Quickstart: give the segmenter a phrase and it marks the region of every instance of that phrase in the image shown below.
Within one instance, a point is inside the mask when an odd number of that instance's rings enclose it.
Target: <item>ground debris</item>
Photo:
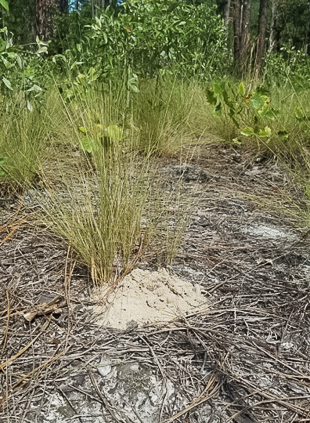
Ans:
[[[181,251],[169,271],[194,285],[198,284],[208,303],[208,309],[201,313],[199,309],[165,324],[132,325],[124,330],[100,327],[93,322],[90,276],[83,266],[74,265],[75,259],[59,239],[29,224],[22,225],[0,249],[0,328],[5,335],[1,347],[3,370],[0,376],[0,421],[49,423],[77,421],[85,423],[109,423],[115,421],[152,423],[159,422],[200,423],[305,422],[310,420],[310,314],[310,260],[308,239],[304,238],[295,218],[286,211],[289,193],[298,201],[302,196],[278,164],[275,177],[275,163],[266,160],[256,163],[255,158],[238,151],[238,160],[234,159],[235,149],[227,146],[206,146],[190,164],[191,168],[196,165],[213,177],[184,181],[183,196],[198,196],[198,206],[192,216]],[[40,305],[44,292],[51,300],[59,295],[67,301],[60,315],[39,316],[29,323],[21,315],[22,310]],[[180,179],[174,163],[163,163],[163,175],[173,184]],[[265,170],[249,176],[252,165]]]

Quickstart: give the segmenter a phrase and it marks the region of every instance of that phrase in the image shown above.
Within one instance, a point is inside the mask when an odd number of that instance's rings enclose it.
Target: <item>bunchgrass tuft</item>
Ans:
[[[43,212],[42,218],[46,225],[68,242],[76,253],[78,260],[88,266],[94,283],[100,284],[114,280],[125,272],[148,245],[156,254],[158,263],[162,265],[170,263],[176,253],[186,226],[188,214],[184,207],[180,207],[176,188],[172,194],[167,194],[161,191],[161,184],[153,155],[169,151],[168,143],[173,143],[177,133],[182,136],[181,131],[186,125],[190,126],[188,121],[178,128],[180,132],[167,132],[165,142],[159,150],[154,137],[152,146],[144,149],[141,145],[141,131],[143,126],[139,118],[145,105],[143,100],[137,109],[136,97],[128,102],[128,96],[106,90],[80,93],[79,100],[68,104],[63,100],[63,109],[67,117],[66,125],[70,126],[71,139],[64,140],[60,145],[54,144],[56,151],[62,151],[64,155],[63,159],[54,162],[53,172],[59,177],[51,177],[46,189],[37,195]],[[154,127],[161,124],[160,116],[153,120]],[[174,203],[173,217],[170,209]],[[163,134],[158,130],[156,138]],[[51,173],[47,170],[45,177]]]

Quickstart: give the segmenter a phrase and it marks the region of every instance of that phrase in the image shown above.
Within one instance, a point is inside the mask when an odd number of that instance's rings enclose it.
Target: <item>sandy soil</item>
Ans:
[[[124,330],[129,326],[137,325],[137,327],[145,324],[169,322],[174,319],[182,317],[207,307],[207,302],[205,296],[201,295],[199,283],[194,286],[189,282],[181,279],[170,274],[164,269],[157,271],[151,271],[139,269],[135,269],[128,275],[123,280],[118,286],[116,290],[109,294],[109,289],[104,287],[98,288],[94,291],[93,299],[97,304],[93,307],[94,313],[98,315],[98,324]]]
[[[25,423],[64,423],[77,421],[81,423],[139,422],[146,423],[229,423],[273,423],[309,421],[310,399],[310,261],[308,229],[302,218],[309,206],[301,191],[275,158],[239,147],[208,143],[195,151],[191,160],[181,165],[178,158],[160,159],[160,173],[165,189],[169,190],[181,182],[181,197],[184,204],[195,204],[181,248],[172,265],[164,271],[159,269],[152,254],[143,257],[136,270],[123,283],[123,289],[114,293],[126,302],[138,276],[152,277],[160,270],[154,281],[135,288],[140,290],[138,306],[154,293],[151,289],[161,280],[150,310],[160,310],[160,322],[149,323],[149,317],[137,324],[137,317],[127,316],[113,324],[114,310],[109,325],[100,326],[94,310],[98,305],[88,270],[77,263],[71,249],[54,235],[32,222],[30,213],[18,208],[18,202],[2,200],[0,207],[0,329],[2,334],[0,386],[0,422]],[[195,307],[176,315],[185,297],[184,291],[177,295],[179,305],[174,302],[174,284],[180,280],[187,285],[186,306]],[[53,306],[51,313],[39,315],[29,322],[26,318],[31,312],[45,309]],[[163,309],[169,304],[170,321],[162,323]],[[171,275],[174,283],[167,282]]]

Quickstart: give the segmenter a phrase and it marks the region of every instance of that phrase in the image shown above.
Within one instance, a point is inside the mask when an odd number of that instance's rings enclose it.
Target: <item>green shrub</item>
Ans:
[[[135,90],[135,74],[142,78],[152,78],[160,74],[177,74],[183,78],[189,78],[193,77],[205,79],[226,71],[229,66],[229,55],[226,48],[226,32],[221,18],[216,13],[215,7],[209,7],[206,3],[196,6],[174,0],[123,1],[118,11],[108,8],[86,26],[82,33],[82,38],[77,43],[70,34],[62,54],[73,63],[77,63],[80,74],[86,74],[91,67],[106,81],[111,79],[116,80],[123,79],[128,86]],[[80,32],[81,18],[77,16],[77,24]],[[69,17],[70,25],[74,25],[73,17]]]

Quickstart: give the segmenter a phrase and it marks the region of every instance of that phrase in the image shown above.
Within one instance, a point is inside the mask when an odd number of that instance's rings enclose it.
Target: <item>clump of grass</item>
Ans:
[[[42,212],[42,219],[46,225],[70,244],[76,253],[78,260],[89,267],[94,283],[100,284],[111,280],[125,271],[141,248],[151,244],[161,265],[170,263],[177,252],[186,225],[188,214],[176,199],[177,191],[170,195],[162,192],[154,169],[156,162],[154,156],[179,151],[185,144],[190,145],[192,139],[205,128],[204,97],[200,88],[195,85],[161,81],[160,93],[153,80],[148,84],[143,82],[139,93],[131,93],[105,86],[91,87],[84,90],[79,87],[73,101],[62,98],[55,86],[49,89],[33,111],[28,110],[24,101],[16,95],[15,106],[0,115],[4,130],[0,137],[1,179],[12,186],[16,185],[23,190],[33,185],[28,198],[39,200]],[[44,179],[44,184],[37,185],[38,178]]]
[[[156,207],[149,213],[150,229],[149,229],[152,235],[151,243],[151,247],[155,254],[157,263],[159,267],[171,264],[175,258],[182,244],[184,234],[189,221],[193,206],[193,204],[184,204],[181,197],[181,184],[177,184],[173,191],[169,193],[162,193],[155,203]]]
[[[183,147],[190,144],[192,140],[203,133],[208,125],[208,116],[206,113],[206,103],[202,88],[198,84],[192,83],[187,83],[169,79],[167,80],[142,81],[140,88],[140,92],[133,97],[133,122],[137,130],[138,140],[137,148],[148,154],[163,155],[178,152]]]
[[[115,97],[113,92],[97,92],[90,93],[81,94],[81,101],[67,105],[63,102],[68,118],[68,125],[72,125],[76,136],[70,141],[72,146],[79,149],[79,155],[83,161],[83,166],[77,166],[76,161],[68,155],[68,162],[75,171],[68,172],[67,167],[63,168],[63,159],[55,171],[60,173],[64,170],[60,183],[56,183],[42,193],[39,198],[43,212],[43,219],[46,224],[72,246],[79,260],[89,267],[94,283],[99,284],[110,281],[124,272],[133,260],[137,251],[153,242],[154,247],[159,253],[161,264],[170,262],[175,254],[185,227],[183,218],[184,210],[180,209],[172,218],[165,210],[162,193],[155,195],[154,187],[157,176],[153,169],[152,154],[141,154],[141,147],[137,148],[136,139],[137,132],[133,123],[135,115],[132,109],[126,111],[123,103],[117,108],[117,101],[127,100],[126,96]],[[60,148],[55,144],[56,151]]]
[[[26,100],[23,93],[14,93],[10,102],[10,107],[2,109],[2,113],[0,117],[0,122],[2,129],[0,136],[0,157],[5,157],[5,162],[1,165],[1,169],[4,174],[1,178],[2,185],[7,187],[9,193],[17,189],[20,193],[33,184],[38,182],[41,177],[44,166],[52,163],[54,156],[59,157],[68,139],[68,134],[66,131],[66,125],[67,121],[62,104],[54,89],[50,89],[40,101],[34,104],[33,110],[28,110]]]
[[[4,111],[0,119],[2,130],[0,136],[0,156],[7,158],[2,168],[4,174],[1,180],[4,184],[10,184],[16,187],[23,187],[29,185],[37,176],[39,172],[39,162],[40,156],[45,139],[45,131],[40,122],[40,113],[36,111],[31,112],[27,109],[23,99],[16,95],[15,103],[8,111]]]
[[[91,269],[91,274],[94,282],[99,284],[110,280],[114,275],[123,271],[128,266],[135,247],[140,241],[141,233],[141,217],[144,209],[147,196],[147,164],[135,162],[133,157],[122,158],[118,156],[117,160],[106,160],[95,163],[97,170],[92,176],[80,175],[74,183],[70,181],[65,192],[51,193],[40,201],[45,213],[47,222],[51,229],[67,240],[78,254],[79,259]],[[112,154],[119,155],[115,147]]]

